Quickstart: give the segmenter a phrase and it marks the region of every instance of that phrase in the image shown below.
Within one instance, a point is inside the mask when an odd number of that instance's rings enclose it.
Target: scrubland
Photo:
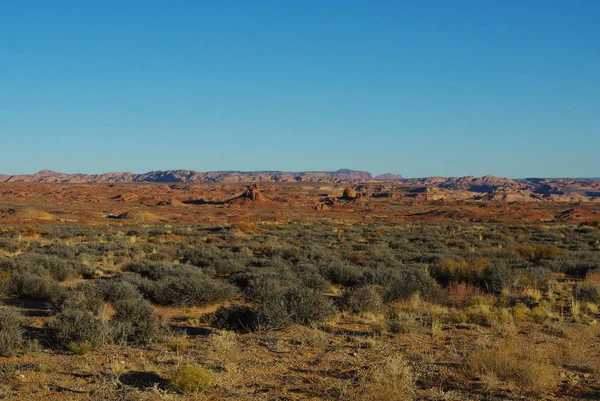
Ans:
[[[571,224],[413,223],[264,223],[222,224],[83,224],[2,226],[0,234],[0,398],[23,400],[216,400],[229,399],[252,400],[445,400],[598,399],[600,395],[600,228],[596,225]]]

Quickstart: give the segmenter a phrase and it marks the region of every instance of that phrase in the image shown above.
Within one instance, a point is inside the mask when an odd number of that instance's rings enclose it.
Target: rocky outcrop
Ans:
[[[342,197],[343,198],[347,200],[349,200],[356,199],[358,196],[358,194],[356,190],[349,186],[344,189],[344,191]]]
[[[250,185],[246,191],[240,196],[243,198],[248,199],[252,201],[256,201],[260,202],[265,200],[264,196],[261,193],[259,185],[255,183],[255,184]]]
[[[249,206],[254,204],[267,203],[272,203],[261,191],[260,186],[256,183],[252,183],[243,194],[224,203],[228,205],[237,206]]]

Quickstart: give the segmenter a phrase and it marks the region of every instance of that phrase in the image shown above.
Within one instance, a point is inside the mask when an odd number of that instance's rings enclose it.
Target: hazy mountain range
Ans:
[[[416,178],[404,179],[401,175],[388,173],[375,176],[368,172],[346,169],[334,171],[309,171],[305,172],[259,171],[252,172],[232,171],[201,172],[181,169],[182,170],[154,171],[145,173],[117,172],[98,174],[71,174],[45,170],[32,174],[10,175],[0,175],[0,182],[57,183],[163,183],[210,183],[279,182],[327,182],[331,183],[376,181],[392,181],[412,188],[416,191],[427,188],[485,193],[496,191],[527,191],[533,194],[548,195],[560,195],[578,193],[584,196],[600,196],[600,180],[585,178],[536,178],[514,179],[493,176],[437,177]]]

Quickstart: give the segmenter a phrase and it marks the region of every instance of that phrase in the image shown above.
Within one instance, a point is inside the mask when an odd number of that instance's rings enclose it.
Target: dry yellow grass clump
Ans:
[[[497,387],[497,381],[505,382],[510,386],[518,388],[534,394],[541,394],[550,392],[558,386],[558,368],[553,364],[551,359],[552,353],[548,353],[540,346],[529,343],[515,337],[511,337],[491,346],[478,348],[468,356],[466,367],[469,373],[480,378],[491,387]]]

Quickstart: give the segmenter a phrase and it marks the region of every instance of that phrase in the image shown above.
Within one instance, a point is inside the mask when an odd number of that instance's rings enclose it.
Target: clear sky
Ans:
[[[453,176],[490,174],[513,177],[550,176],[600,176],[600,0],[438,1],[378,1],[326,0],[276,1],[84,0],[0,0],[0,173],[31,173],[45,168],[65,172],[147,171],[185,168],[199,170],[329,170],[341,168],[363,169],[377,174],[390,171],[410,177],[436,175]]]

